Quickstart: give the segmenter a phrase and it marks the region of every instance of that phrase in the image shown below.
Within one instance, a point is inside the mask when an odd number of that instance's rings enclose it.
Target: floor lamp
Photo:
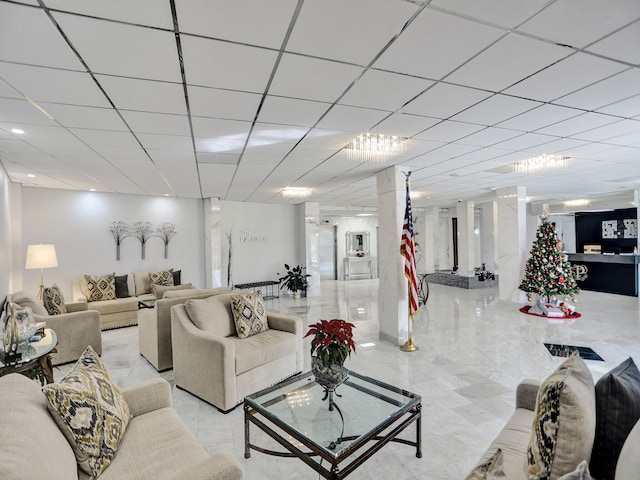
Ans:
[[[55,247],[53,244],[40,244],[36,245],[29,245],[28,244],[25,269],[40,269],[40,283],[38,295],[38,298],[42,299],[44,287],[43,272],[44,268],[58,267],[58,265]]]

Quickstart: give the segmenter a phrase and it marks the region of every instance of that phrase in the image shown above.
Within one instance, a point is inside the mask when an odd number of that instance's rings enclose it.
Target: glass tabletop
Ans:
[[[347,453],[350,446],[369,437],[384,424],[390,425],[399,417],[420,403],[420,396],[350,371],[348,380],[337,388],[332,396],[335,407],[330,410],[330,399],[324,388],[315,382],[313,374],[309,372],[298,375],[271,388],[245,398],[247,403],[277,424],[285,425],[326,453],[335,458]]]
[[[22,347],[20,358],[6,363],[6,365],[0,358],[0,366],[17,365],[24,364],[48,354],[57,346],[57,334],[51,329],[44,329],[44,335],[38,342],[30,342],[26,345]]]

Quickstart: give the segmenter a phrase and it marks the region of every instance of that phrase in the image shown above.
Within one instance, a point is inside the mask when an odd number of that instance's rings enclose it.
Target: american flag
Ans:
[[[406,204],[402,235],[400,252],[403,256],[405,260],[404,272],[409,284],[409,315],[412,319],[419,309],[418,302],[417,271],[416,267],[415,254],[414,235],[409,187],[409,183],[407,180],[406,187]]]

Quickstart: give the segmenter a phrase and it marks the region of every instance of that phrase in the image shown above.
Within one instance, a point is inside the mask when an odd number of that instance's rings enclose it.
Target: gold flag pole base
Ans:
[[[418,348],[413,342],[412,336],[410,335],[408,340],[401,346],[399,347],[401,351],[408,352],[414,352],[419,350],[419,346]]]

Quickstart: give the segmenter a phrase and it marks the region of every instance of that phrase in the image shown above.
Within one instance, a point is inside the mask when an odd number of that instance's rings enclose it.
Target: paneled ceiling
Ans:
[[[0,161],[14,182],[40,187],[183,197],[216,197],[231,201],[299,203],[280,194],[287,185],[313,189],[307,200],[335,206],[368,207],[377,205],[376,172],[395,164],[411,168],[414,204],[446,206],[458,200],[478,200],[501,188],[522,184],[533,201],[615,193],[640,188],[640,2],[636,0],[529,0],[521,3],[508,0],[155,0],[0,0]],[[407,153],[383,165],[350,161],[343,147],[363,130],[407,137]],[[513,173],[511,163],[544,154],[557,154],[572,157],[564,170],[531,175]]]

